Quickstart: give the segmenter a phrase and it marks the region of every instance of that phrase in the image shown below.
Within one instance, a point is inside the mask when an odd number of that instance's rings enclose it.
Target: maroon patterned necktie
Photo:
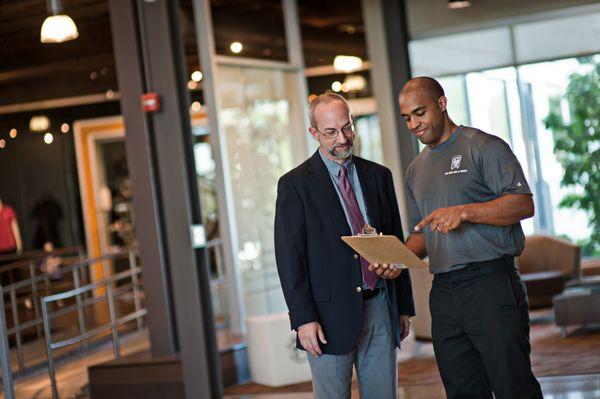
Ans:
[[[354,191],[349,181],[347,168],[342,165],[338,176],[338,185],[342,195],[349,218],[351,223],[352,231],[354,235],[361,233],[365,223],[364,218],[359,207]],[[361,256],[360,258],[363,280],[371,289],[375,288],[379,276],[374,272],[368,270],[369,262]]]

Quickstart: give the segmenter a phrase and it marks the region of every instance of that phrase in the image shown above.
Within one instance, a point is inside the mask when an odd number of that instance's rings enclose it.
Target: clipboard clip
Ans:
[[[357,236],[376,236],[377,234],[377,232],[375,228],[366,223],[362,229],[360,233],[357,234]],[[380,235],[383,233],[379,233]]]

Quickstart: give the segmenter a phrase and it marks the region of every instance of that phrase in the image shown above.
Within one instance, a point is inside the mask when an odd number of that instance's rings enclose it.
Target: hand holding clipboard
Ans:
[[[354,236],[343,236],[340,238],[371,264],[380,264],[399,265],[401,264],[410,269],[426,269],[427,265],[411,251],[396,236],[388,235],[381,235],[374,234],[374,229],[369,228],[373,230],[366,234],[361,234]],[[365,230],[371,226],[365,226]]]

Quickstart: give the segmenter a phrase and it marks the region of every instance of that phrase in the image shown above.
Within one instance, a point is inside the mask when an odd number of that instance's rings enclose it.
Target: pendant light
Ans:
[[[43,23],[41,29],[40,39],[42,43],[59,43],[75,39],[79,36],[77,27],[71,17],[65,14],[60,14],[63,11],[62,0],[47,0],[48,13],[50,14]]]

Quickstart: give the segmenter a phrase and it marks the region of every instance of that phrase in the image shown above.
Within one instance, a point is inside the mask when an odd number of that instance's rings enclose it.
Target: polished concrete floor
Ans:
[[[58,365],[58,383],[61,399],[89,399],[87,392],[87,366],[103,362],[112,359],[112,349],[110,343],[101,346],[88,355],[73,359],[66,363]],[[546,399],[583,399],[600,398],[600,374],[579,374],[566,376],[549,376],[539,378]],[[34,375],[16,380],[15,392],[17,399],[51,399],[51,393],[48,375],[45,371],[41,371]],[[437,379],[425,384],[404,381],[399,388],[399,399],[428,399],[445,398],[443,388]],[[225,397],[231,399],[304,399],[313,398],[310,390],[302,392],[269,392],[265,389],[265,393],[256,392],[245,394],[231,394]],[[398,359],[404,367],[411,361],[427,358],[432,354],[430,344],[424,344],[418,343],[413,340],[401,354]],[[144,350],[148,347],[147,331],[143,330],[130,333],[123,337],[122,345],[123,353],[128,354]],[[585,361],[586,354],[593,354],[596,348],[588,348],[578,347],[581,359]],[[597,344],[600,334],[594,334],[594,339],[587,344]],[[359,398],[358,392],[354,388],[352,398]],[[600,366],[600,358],[590,359]]]
[[[540,381],[545,399],[593,399],[600,398],[600,374],[586,375],[555,377],[543,377],[539,379]],[[403,387],[399,389],[398,399],[443,399],[446,397],[442,386],[438,385],[420,385]],[[313,397],[312,393],[306,392],[305,393],[273,394],[265,394],[234,396],[226,396],[227,399],[273,399],[277,398],[286,399],[308,399]],[[358,392],[354,389],[352,393],[352,398],[359,398]]]

